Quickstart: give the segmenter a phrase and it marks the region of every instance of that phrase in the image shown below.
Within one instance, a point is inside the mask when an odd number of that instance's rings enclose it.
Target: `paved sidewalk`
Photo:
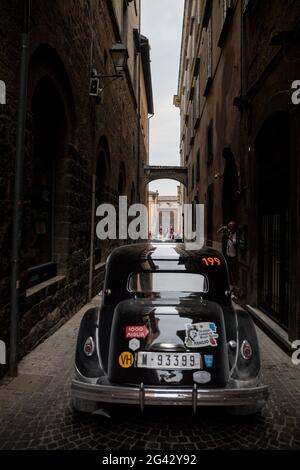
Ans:
[[[124,408],[116,410],[115,414],[111,419],[89,416],[80,417],[73,415],[70,405],[70,383],[73,373],[73,360],[77,333],[82,314],[90,306],[86,306],[49,338],[21,361],[19,368],[19,376],[13,380],[5,379],[0,387],[0,449],[150,449],[248,449],[300,449],[300,367],[293,366],[289,357],[284,353],[262,332],[258,332],[261,346],[265,383],[269,384],[271,393],[269,401],[261,416],[253,418],[233,417],[218,409],[200,409],[195,418],[190,409],[146,409],[143,417],[137,408]]]

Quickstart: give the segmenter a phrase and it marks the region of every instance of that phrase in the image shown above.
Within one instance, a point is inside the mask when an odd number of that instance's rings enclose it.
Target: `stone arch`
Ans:
[[[255,126],[254,131],[255,140],[257,141],[266,122],[273,116],[277,113],[283,112],[288,113],[295,108],[292,103],[291,96],[291,90],[284,90],[279,92],[278,92],[270,98],[264,107],[264,111],[260,117],[257,121]]]
[[[29,77],[28,102],[30,103],[38,83],[42,78],[47,77],[55,83],[58,92],[64,105],[66,116],[66,141],[74,141],[77,123],[77,115],[75,105],[74,96],[70,80],[63,62],[58,53],[54,48],[47,44],[39,44],[35,49],[30,58],[29,65]]]
[[[188,180],[187,182],[188,175],[187,168],[179,166],[144,166],[144,178],[145,186],[154,181],[161,179],[169,179],[177,181],[187,187]]]

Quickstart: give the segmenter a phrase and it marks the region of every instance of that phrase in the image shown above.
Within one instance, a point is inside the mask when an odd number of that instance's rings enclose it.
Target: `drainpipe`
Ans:
[[[154,116],[156,114],[152,113],[154,114],[149,115],[148,120],[148,164],[151,164],[149,163],[150,149],[150,121]]]
[[[28,69],[29,59],[29,36],[30,14],[30,0],[23,0],[23,22],[21,36],[21,52],[20,63],[19,86],[19,96],[16,137],[15,188],[14,189],[13,212],[12,243],[11,274],[11,307],[10,330],[9,374],[12,376],[17,376],[17,347],[18,337],[19,295],[20,282],[19,278],[20,270],[20,260],[19,254],[21,235],[21,230],[22,210],[24,161],[25,149],[25,132],[26,124],[27,102]]]
[[[148,117],[148,150],[147,148],[148,155],[148,159],[147,163],[149,166],[150,162],[149,160],[150,152],[150,120],[154,117],[154,113]],[[143,185],[144,192],[145,202],[149,210],[148,198],[149,186],[150,183],[147,184],[149,185]],[[144,168],[143,171],[143,179],[145,178],[144,173]],[[149,220],[148,222],[148,230],[149,228]]]
[[[139,0],[139,17],[138,36],[139,40],[138,61],[138,100],[137,107],[138,105],[137,116],[137,202],[141,203],[140,198],[140,154],[141,156],[140,147],[140,131],[141,125],[140,121],[141,115],[140,116],[141,96],[141,76],[140,78],[141,70],[141,41],[140,37],[141,33],[141,0]]]
[[[91,226],[90,247],[90,253],[89,274],[89,282],[88,297],[88,301],[91,301],[92,297],[93,274],[94,266],[94,251],[95,229],[95,204],[96,182],[96,176],[94,173],[92,176],[92,199],[91,220]]]
[[[243,2],[241,2],[241,29],[240,33],[241,41],[241,52],[240,50],[241,56],[240,58],[241,66],[240,78],[241,82],[241,96],[245,96],[246,91],[245,80],[245,25],[244,20],[245,22],[244,15],[244,11]]]

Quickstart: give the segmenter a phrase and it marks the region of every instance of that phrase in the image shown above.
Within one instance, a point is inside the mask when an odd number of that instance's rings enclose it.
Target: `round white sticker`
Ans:
[[[209,372],[205,371],[198,371],[193,374],[193,378],[194,382],[198,383],[203,384],[207,383],[211,381],[211,375]]]

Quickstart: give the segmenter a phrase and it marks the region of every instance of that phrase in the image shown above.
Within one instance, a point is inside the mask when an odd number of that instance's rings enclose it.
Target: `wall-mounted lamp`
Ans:
[[[127,61],[129,57],[127,48],[124,44],[120,43],[116,43],[118,44],[114,44],[110,50],[110,52],[114,65],[115,69],[118,74],[122,73],[125,69],[127,64]]]
[[[115,68],[116,74],[108,74],[110,75],[103,74],[99,74],[93,69],[93,74],[90,80],[90,84],[89,95],[95,97],[100,97],[106,87],[116,80],[116,79],[123,78],[123,74],[126,68],[128,57],[129,57],[127,48],[124,44],[120,43],[116,43],[111,47],[110,52],[111,57]],[[103,86],[99,85],[102,79],[112,79]]]

